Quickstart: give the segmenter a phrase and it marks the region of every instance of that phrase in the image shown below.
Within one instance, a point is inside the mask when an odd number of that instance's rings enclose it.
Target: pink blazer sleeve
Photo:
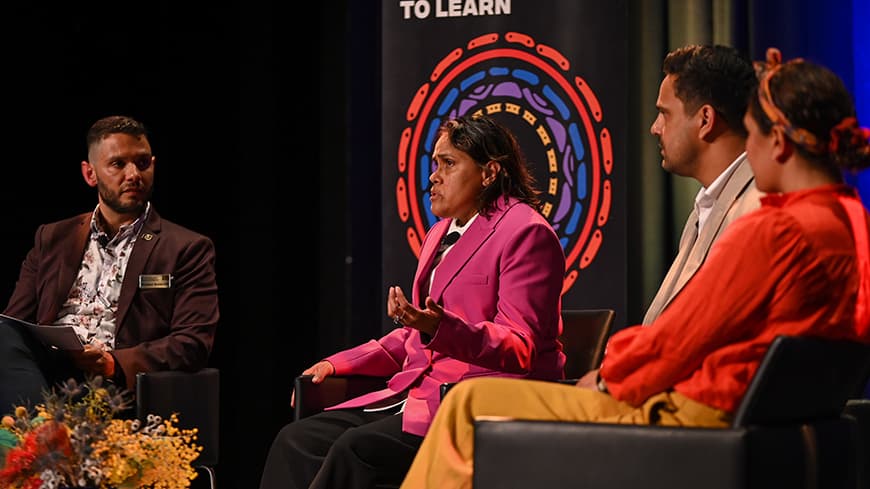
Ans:
[[[409,333],[407,328],[399,328],[392,331],[378,340],[372,340],[352,348],[334,354],[326,358],[334,367],[336,375],[345,375],[352,374],[357,375],[390,376],[400,371],[406,354],[404,345]]]

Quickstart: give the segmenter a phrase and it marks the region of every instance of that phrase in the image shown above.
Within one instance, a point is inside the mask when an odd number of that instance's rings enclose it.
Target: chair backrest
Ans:
[[[219,370],[215,368],[205,368],[195,372],[167,371],[146,373],[141,372],[136,375],[136,417],[143,420],[148,414],[156,414],[166,419],[173,413],[178,413],[179,417],[178,428],[197,428],[197,443],[203,447],[199,457],[193,463],[198,466],[213,467],[217,465],[219,449]]]
[[[613,325],[615,315],[615,311],[611,309],[584,309],[580,310],[562,310],[563,330],[560,340],[567,358],[565,369],[566,378],[578,378],[587,372],[598,367],[603,357],[605,346]]]
[[[791,424],[825,418],[836,418],[840,416],[849,398],[858,397],[870,374],[870,345],[844,340],[834,340],[811,337],[778,336],[771,345],[752,380],[735,414],[732,426]]]

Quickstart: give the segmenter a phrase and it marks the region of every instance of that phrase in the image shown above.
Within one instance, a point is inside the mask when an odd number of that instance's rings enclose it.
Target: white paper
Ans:
[[[15,318],[4,314],[0,314],[0,318],[16,323],[31,331],[36,336],[44,343],[50,347],[62,350],[83,350],[83,344],[72,326],[39,325]]]

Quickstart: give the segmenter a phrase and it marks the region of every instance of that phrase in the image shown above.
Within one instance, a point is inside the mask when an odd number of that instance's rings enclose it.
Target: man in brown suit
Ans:
[[[39,403],[42,391],[64,380],[99,374],[127,388],[133,388],[136,373],[161,370],[195,370],[207,365],[219,317],[213,243],[209,238],[161,218],[149,202],[153,183],[155,162],[144,126],[131,118],[113,115],[95,122],[87,134],[88,159],[80,164],[85,183],[98,189],[98,204],[94,210],[59,222],[42,225],[36,231],[34,245],[24,260],[16,287],[3,314],[42,325],[72,326],[84,345],[83,350],[63,351],[48,347],[19,324],[5,319],[0,322],[0,413],[8,412],[13,403]]]
[[[643,324],[651,324],[692,277],[704,261],[711,247],[733,220],[759,207],[761,194],[755,186],[752,171],[746,159],[745,144],[747,133],[742,121],[751,91],[757,82],[751,63],[731,47],[689,45],[668,53],[663,63],[664,76],[656,105],[659,112],[649,131],[658,138],[662,157],[662,168],[674,174],[696,179],[702,186],[695,200],[694,208],[687,220],[680,240],[678,253],[644,317]]]

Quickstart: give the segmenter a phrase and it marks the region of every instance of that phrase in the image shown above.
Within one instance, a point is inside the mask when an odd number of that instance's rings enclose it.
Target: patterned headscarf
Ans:
[[[755,66],[760,78],[758,93],[758,97],[760,105],[765,114],[775,125],[779,125],[793,142],[812,154],[821,155],[837,152],[842,141],[849,140],[853,146],[862,147],[862,151],[870,152],[870,129],[859,127],[855,117],[847,117],[842,120],[830,130],[830,140],[826,144],[809,131],[794,125],[776,105],[770,91],[770,81],[783,66],[795,63],[804,63],[803,58],[796,58],[783,65],[781,52],[776,48],[771,47],[766,51],[766,63],[755,62]]]

